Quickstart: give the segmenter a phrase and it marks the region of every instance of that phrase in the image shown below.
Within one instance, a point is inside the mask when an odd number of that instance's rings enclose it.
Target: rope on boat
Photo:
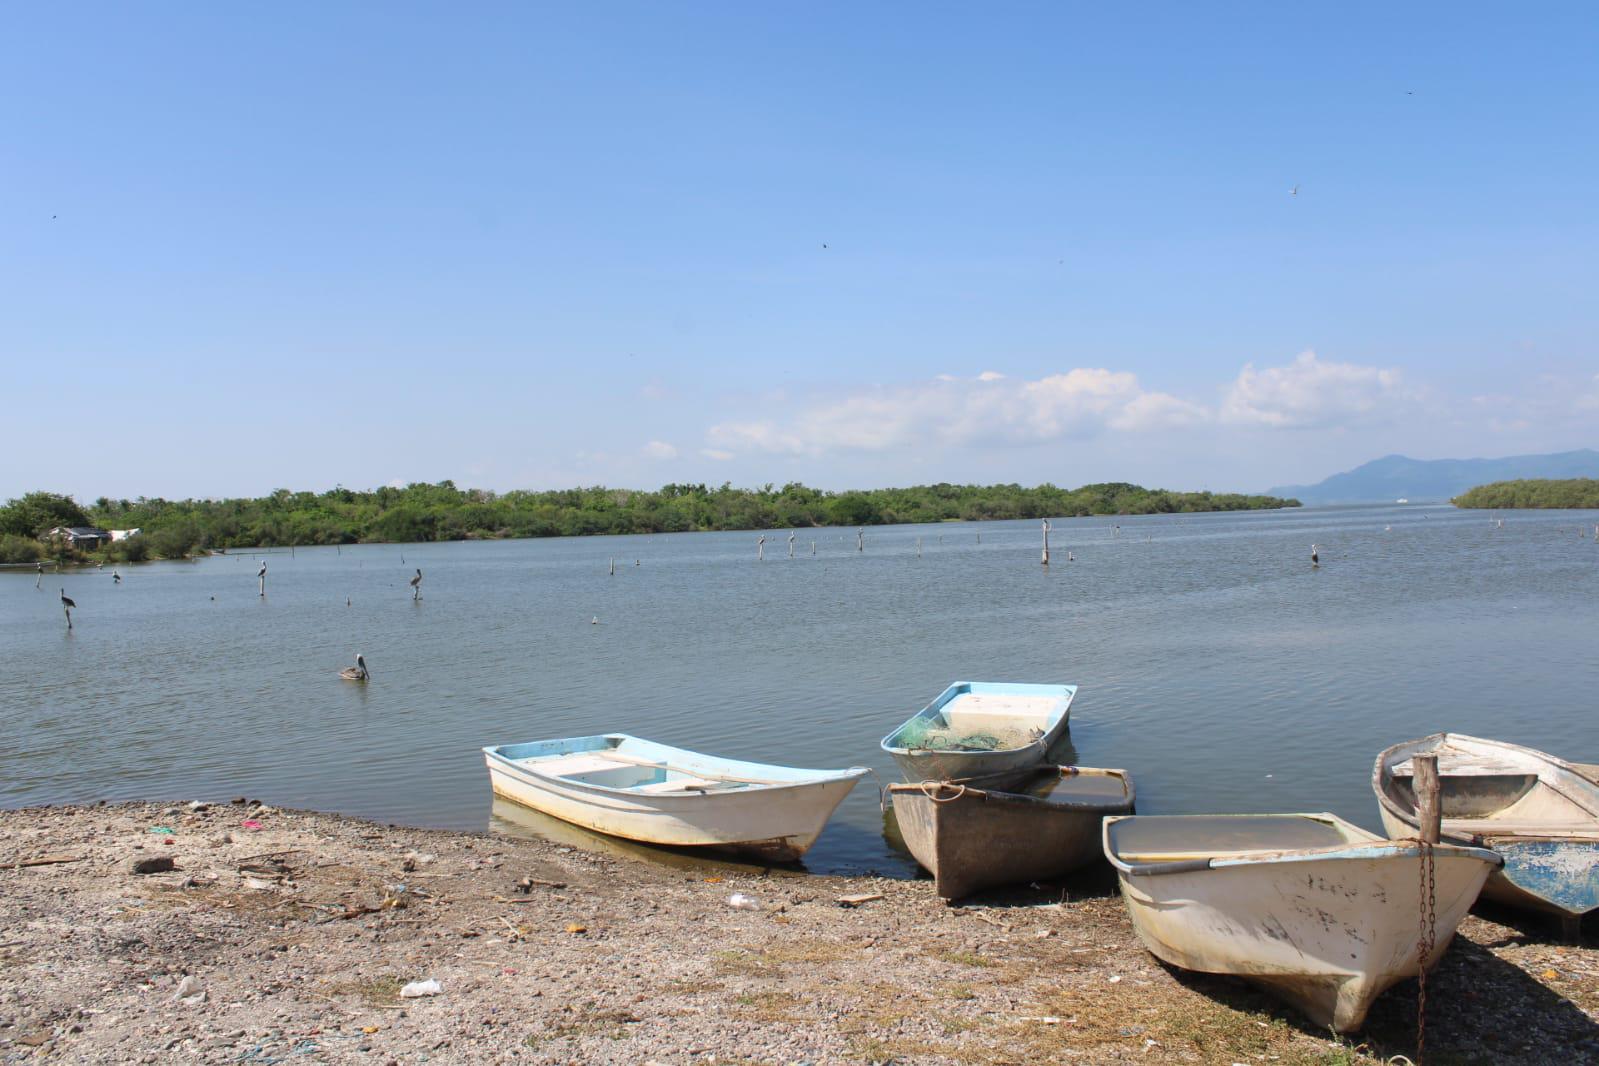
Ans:
[[[851,766],[849,770],[864,770],[871,775],[878,785],[880,813],[886,812],[888,805],[888,795],[886,786],[873,767],[867,766]]]
[[[964,783],[936,782],[923,781],[918,783],[919,790],[933,803],[946,803],[953,802],[961,798],[967,792],[967,787]],[[956,790],[953,795],[941,799],[936,793],[940,792],[951,787]],[[930,786],[933,791],[928,791]]]

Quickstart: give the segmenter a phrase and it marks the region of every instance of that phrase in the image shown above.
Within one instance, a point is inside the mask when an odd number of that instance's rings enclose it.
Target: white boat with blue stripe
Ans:
[[[947,781],[1023,770],[1044,763],[1048,750],[1066,730],[1077,686],[964,681],[950,685],[939,697],[882,740],[881,747],[892,755],[909,781]]]
[[[863,767],[833,770],[795,768],[721,758],[616,733],[483,748],[494,794],[574,824],[617,837],[658,845],[746,852],[774,862],[795,862],[812,846],[834,810],[868,769]]]

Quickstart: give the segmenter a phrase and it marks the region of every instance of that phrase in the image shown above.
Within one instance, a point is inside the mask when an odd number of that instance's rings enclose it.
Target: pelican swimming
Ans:
[[[599,625],[599,620],[597,616],[593,616],[591,619],[591,625]]]
[[[413,599],[418,599],[420,588],[422,581],[422,571],[417,567],[414,577],[408,582],[413,591]]]
[[[71,610],[77,606],[75,601],[65,595],[64,587],[60,591],[60,598],[66,617],[68,625],[68,629],[72,630]]]
[[[1311,561],[1314,569],[1315,568],[1319,567],[1319,560],[1318,545],[1314,544],[1313,543],[1311,551]]]
[[[369,680],[370,674],[362,654],[358,653],[355,658],[355,666],[343,668],[339,673],[340,678],[347,680],[364,682]]]

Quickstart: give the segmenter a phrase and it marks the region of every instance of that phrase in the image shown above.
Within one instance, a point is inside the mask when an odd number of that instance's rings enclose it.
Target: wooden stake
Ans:
[[[1436,754],[1418,755],[1412,758],[1413,771],[1412,786],[1415,794],[1419,836],[1422,841],[1431,844],[1438,844],[1441,832],[1441,786],[1438,774],[1438,758]]]

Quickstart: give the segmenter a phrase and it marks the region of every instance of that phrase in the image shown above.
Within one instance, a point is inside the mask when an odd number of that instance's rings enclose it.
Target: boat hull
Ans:
[[[1115,859],[1110,846],[1110,820],[1107,824],[1107,853],[1118,869],[1121,892],[1139,939],[1160,961],[1204,973],[1224,973],[1256,983],[1287,1002],[1314,1023],[1343,1032],[1359,1031],[1374,1000],[1394,984],[1421,973],[1417,928],[1422,910],[1420,844],[1376,839],[1316,850],[1157,863],[1142,873]],[[1434,948],[1427,965],[1438,961],[1498,859],[1490,851],[1438,845],[1434,851]]]
[[[1045,802],[1033,797],[1002,791],[998,782],[984,788],[961,788],[929,783],[889,786],[896,818],[904,842],[919,864],[934,876],[936,893],[942,899],[958,899],[989,888],[1058,877],[1102,859],[1101,828],[1106,814],[1129,813],[1133,808],[1131,789],[1123,801],[1073,804]]]
[[[490,753],[486,754],[493,794],[576,825],[617,837],[655,845],[716,850],[752,855],[770,862],[797,862],[815,842],[828,820],[865,770],[825,779],[757,789],[697,795],[637,795],[615,790],[602,790],[539,774]]]

